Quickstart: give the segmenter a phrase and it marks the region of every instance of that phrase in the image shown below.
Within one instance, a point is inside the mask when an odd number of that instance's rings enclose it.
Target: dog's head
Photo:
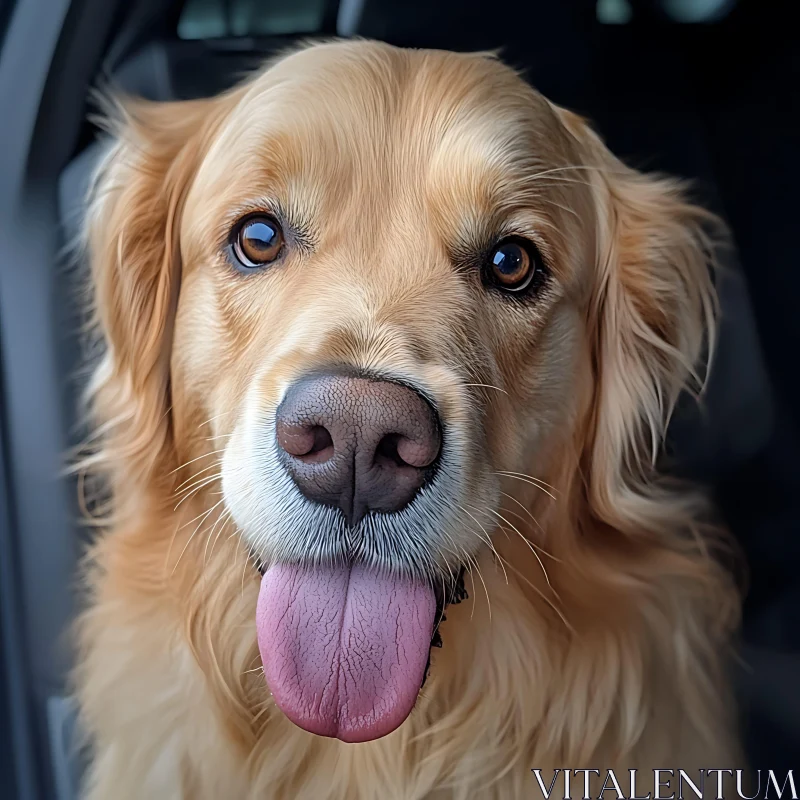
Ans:
[[[303,728],[353,741],[381,736],[405,719],[421,686],[436,621],[462,568],[472,565],[500,528],[558,550],[528,518],[547,519],[559,503],[565,515],[588,514],[625,533],[637,528],[636,493],[675,399],[700,355],[714,308],[701,211],[685,202],[675,183],[640,175],[618,162],[579,118],[554,106],[493,57],[400,49],[363,42],[320,45],[290,55],[227,95],[201,102],[128,105],[119,141],[98,175],[89,230],[98,317],[109,348],[95,380],[99,416],[109,423],[106,450],[115,466],[116,504],[154,502],[173,493],[179,476],[232,520],[264,570],[258,626],[267,677],[277,701]]]

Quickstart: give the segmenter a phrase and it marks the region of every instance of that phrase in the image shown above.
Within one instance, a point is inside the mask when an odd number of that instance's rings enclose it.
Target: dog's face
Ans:
[[[492,528],[491,510],[499,510],[501,471],[530,472],[530,455],[543,447],[549,432],[574,410],[579,372],[588,369],[581,311],[593,278],[590,192],[576,146],[555,111],[500,64],[485,58],[401,53],[387,61],[382,53],[366,58],[331,48],[291,56],[256,81],[231,113],[199,167],[184,207],[180,233],[183,273],[172,355],[173,396],[181,442],[191,437],[199,422],[213,420],[205,430],[224,451],[222,472],[225,503],[254,550],[266,561],[312,562],[354,558],[379,568],[424,575],[465,562],[481,545],[481,526]],[[291,435],[304,425],[330,434],[314,444],[312,434],[287,456],[275,417],[289,394]],[[419,458],[407,465],[390,439],[415,427]],[[346,441],[353,417],[377,415],[377,430],[361,430],[357,442]],[[357,464],[329,464],[340,445]],[[371,383],[370,399],[351,397],[367,391],[359,376]]]
[[[567,461],[604,451],[615,475],[590,489],[603,498],[649,417],[661,416],[682,379],[673,361],[696,356],[707,287],[698,246],[687,226],[690,212],[666,184],[646,181],[615,162],[579,119],[551,105],[499,62],[486,56],[406,51],[365,43],[322,46],[291,55],[222,99],[142,111],[145,161],[113,155],[109,169],[128,196],[95,224],[110,250],[128,247],[149,272],[148,280],[120,288],[120,279],[96,273],[114,370],[128,356],[134,387],[164,405],[169,427],[158,430],[177,464],[203,464],[209,485],[222,485],[219,503],[266,570],[258,631],[268,679],[279,705],[304,728],[351,740],[379,737],[403,721],[419,689],[430,639],[449,582],[486,547],[500,522],[517,529],[506,510],[549,492],[538,479],[553,479]],[[325,687],[334,673],[343,685],[334,693]]]

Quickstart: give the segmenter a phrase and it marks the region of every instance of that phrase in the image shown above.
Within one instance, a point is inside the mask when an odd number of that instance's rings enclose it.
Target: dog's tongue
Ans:
[[[257,610],[257,634],[266,679],[277,705],[296,724],[309,732],[359,743],[386,735],[400,725],[411,711],[423,681],[435,621],[436,601],[432,588],[407,579],[384,577],[358,566],[339,568],[304,568],[276,564],[263,576]]]

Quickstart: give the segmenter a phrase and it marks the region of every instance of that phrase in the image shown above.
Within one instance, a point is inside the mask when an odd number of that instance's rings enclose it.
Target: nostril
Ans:
[[[384,436],[380,441],[376,450],[375,463],[390,462],[399,466],[408,466],[420,469],[429,466],[435,459],[438,452],[438,447],[434,450],[433,443],[429,441],[418,441],[396,433],[392,433]]]
[[[313,427],[313,442],[310,450],[302,456],[304,461],[315,463],[321,463],[330,459],[334,454],[334,446],[332,437],[330,433],[325,427],[319,426]]]
[[[440,445],[438,434],[437,436],[420,440],[413,439],[406,437],[400,437],[397,444],[397,448],[399,456],[405,463],[418,468],[422,468],[430,466],[436,458],[438,454]]]
[[[389,464],[399,466],[408,466],[408,462],[403,459],[399,452],[399,443],[404,437],[396,433],[391,433],[382,437],[377,446],[374,459],[376,464]]]
[[[325,427],[317,426],[286,424],[279,421],[277,425],[277,437],[279,446],[288,454],[296,458],[314,463],[323,462],[327,460],[332,456],[334,451],[332,438],[330,433]]]

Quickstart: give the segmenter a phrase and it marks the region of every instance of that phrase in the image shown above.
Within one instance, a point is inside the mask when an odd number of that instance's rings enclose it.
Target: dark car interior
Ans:
[[[612,150],[633,166],[691,178],[697,199],[723,216],[732,231],[732,244],[719,252],[722,324],[709,385],[700,408],[687,398],[674,417],[663,453],[664,469],[705,483],[745,554],[749,570],[737,683],[750,765],[784,771],[797,766],[800,746],[800,386],[798,374],[800,280],[796,188],[800,183],[800,43],[791,0],[457,0],[18,0],[0,5],[0,444],[0,740],[0,796],[23,799],[76,797],[81,754],[68,687],[70,656],[68,628],[77,606],[76,565],[89,534],[80,523],[75,481],[61,477],[65,454],[82,436],[79,406],[83,357],[80,338],[82,265],[74,246],[80,230],[86,184],[105,142],[93,119],[92,88],[110,86],[155,100],[197,98],[224,90],[268,57],[307,37],[368,37],[404,46],[471,50],[496,49],[550,99],[592,119]]]

